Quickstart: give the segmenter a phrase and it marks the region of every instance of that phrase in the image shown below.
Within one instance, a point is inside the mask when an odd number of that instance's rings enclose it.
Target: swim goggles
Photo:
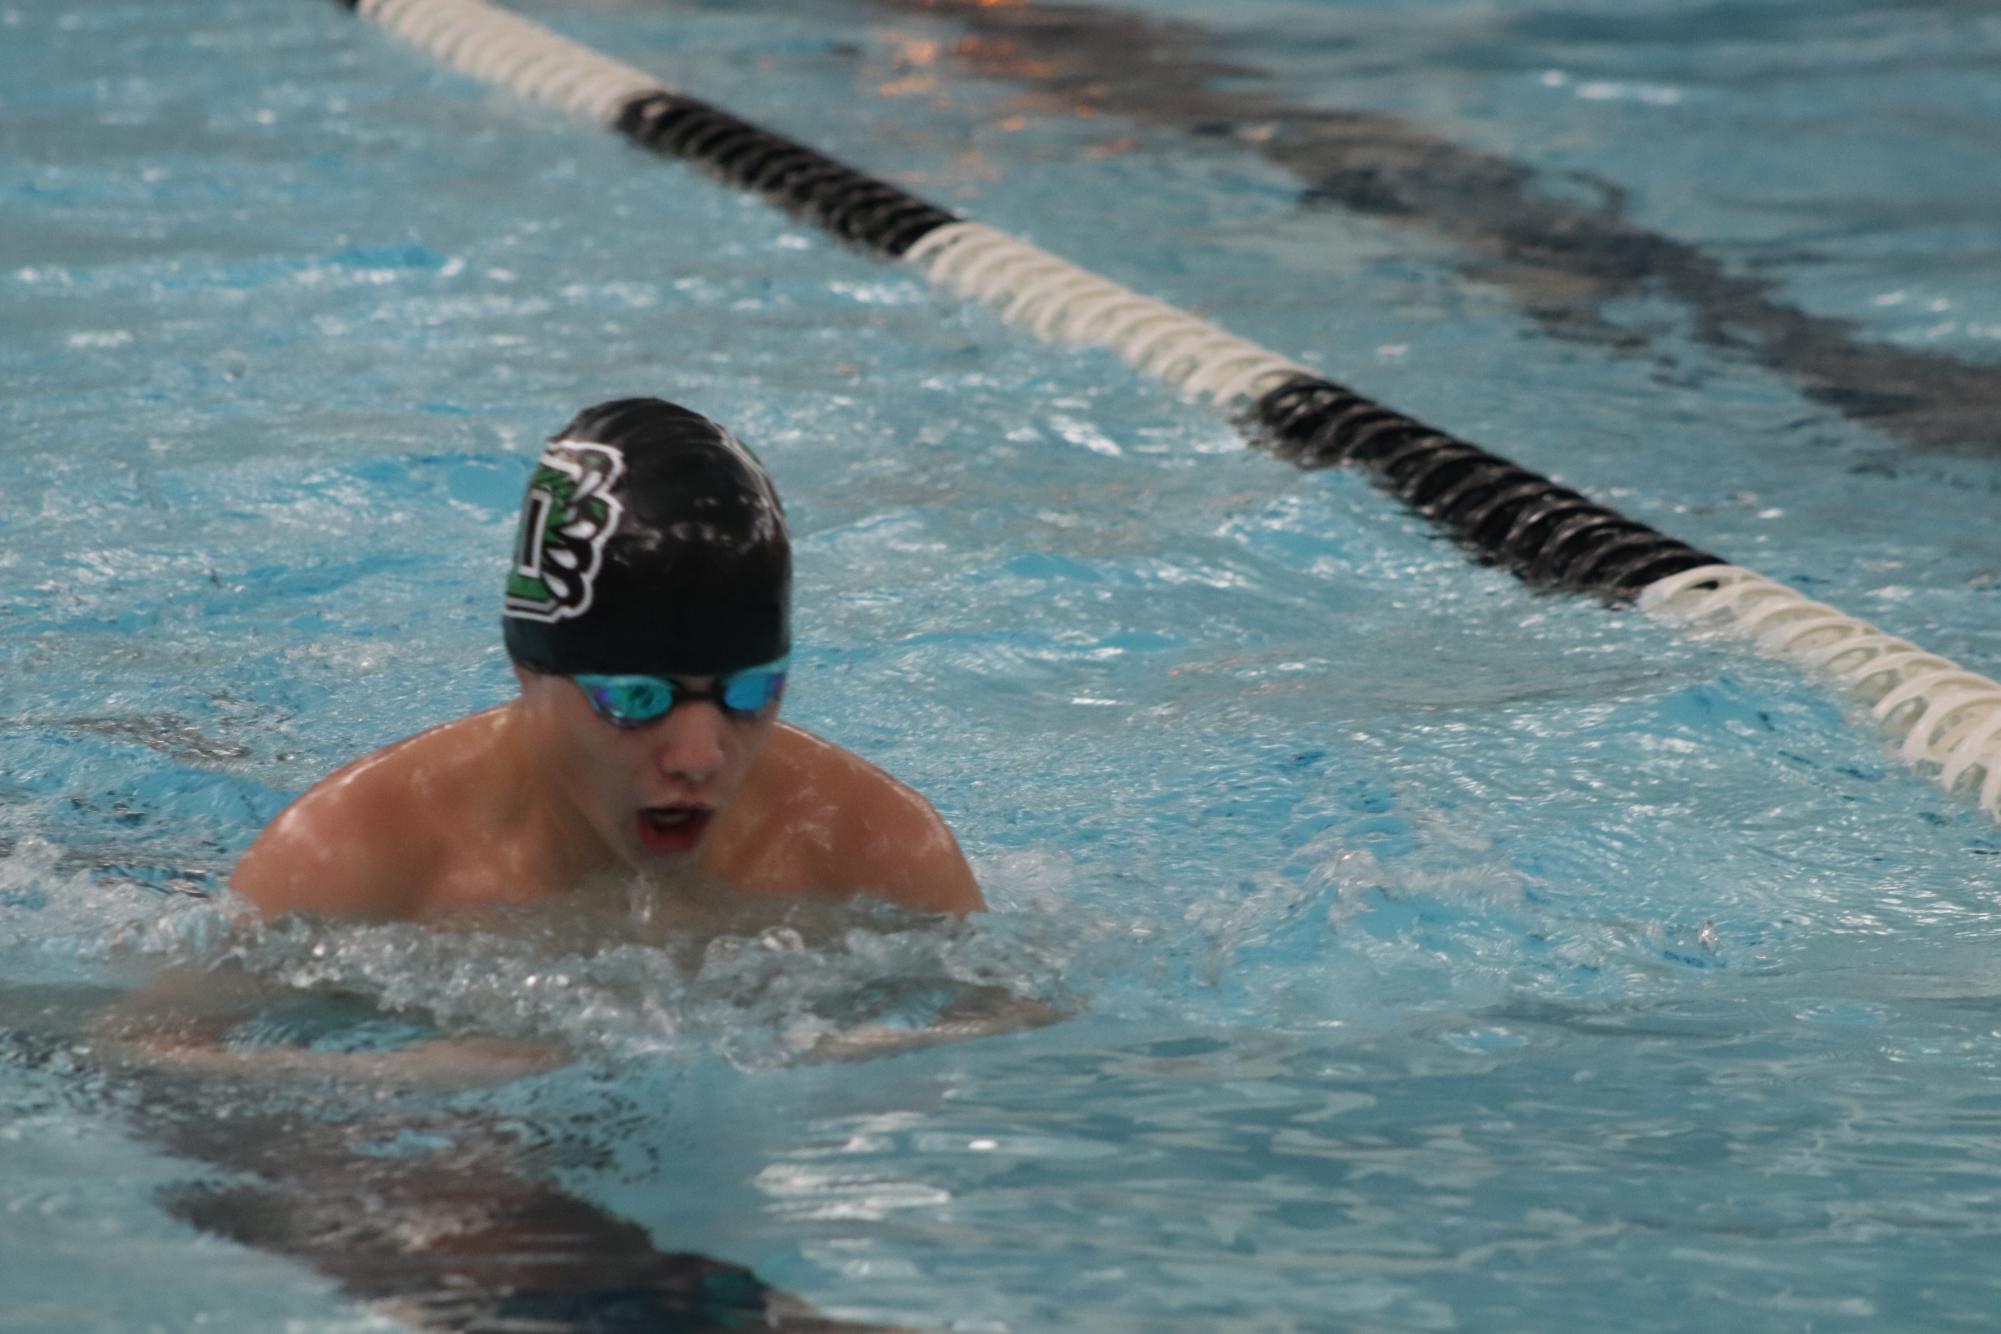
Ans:
[[[662,718],[676,706],[694,700],[711,700],[731,717],[750,718],[762,712],[782,696],[790,655],[771,662],[715,677],[713,685],[701,690],[668,678],[644,675],[576,675],[572,677],[597,715],[617,728],[638,728]]]

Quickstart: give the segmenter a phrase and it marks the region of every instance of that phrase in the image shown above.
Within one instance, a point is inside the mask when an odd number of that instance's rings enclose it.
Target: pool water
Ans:
[[[479,1328],[371,1278],[369,1229],[407,1238],[557,1198],[593,1245],[710,1255],[845,1321],[962,1330],[1988,1328],[2001,1310],[2001,832],[1899,764],[1855,709],[1778,665],[1481,569],[1354,476],[1293,472],[1101,355],[1048,348],[699,175],[438,68],[329,4],[0,0],[0,343],[9,445],[0,455],[0,680],[0,1328],[29,1330]],[[685,88],[1139,288],[1991,675],[2001,666],[2001,449],[1961,427],[2001,374],[2001,203],[1989,164],[2001,122],[2001,20],[1977,4],[1494,3],[1026,6],[542,3],[527,12]],[[585,403],[640,392],[682,400],[737,428],[775,472],[798,544],[797,650],[787,714],[919,787],[957,828],[995,911],[961,925],[870,909],[663,942],[624,900],[453,929],[235,921],[219,894],[233,857],[287,800],[353,754],[508,695],[495,606],[520,485],[542,439]],[[167,964],[272,993],[235,1048],[372,1052],[436,1034],[566,1044],[573,1061],[480,1089],[127,1068],[105,1051],[93,1018]],[[1398,188],[1453,215],[1370,208],[1316,186],[1302,135],[1350,112],[1456,147]],[[1508,247],[1509,209],[1536,199],[1618,221],[1626,268]],[[995,999],[1068,1016],[1022,1033],[854,1055]],[[1829,346],[1861,383],[1891,367],[1913,390],[1894,412],[1828,394]],[[1202,129],[1130,69],[1196,71],[1220,123]],[[1506,161],[1529,185],[1486,193],[1473,164]]]

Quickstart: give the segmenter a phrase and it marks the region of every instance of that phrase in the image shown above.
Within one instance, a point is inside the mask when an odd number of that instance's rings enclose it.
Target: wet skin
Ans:
[[[231,887],[267,914],[304,910],[387,919],[428,919],[471,906],[548,899],[607,878],[642,877],[662,883],[720,881],[743,894],[842,898],[863,893],[919,909],[962,914],[985,906],[949,828],[921,796],[848,751],[777,720],[775,706],[754,717],[733,716],[708,699],[686,700],[649,725],[625,730],[599,719],[571,680],[518,671],[521,694],[503,706],[436,727],[358,760],[322,781],[275,819],[240,860]],[[706,689],[713,679],[690,677],[684,683]]]

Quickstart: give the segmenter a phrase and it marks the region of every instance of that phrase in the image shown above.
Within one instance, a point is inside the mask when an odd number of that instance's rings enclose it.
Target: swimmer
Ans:
[[[853,754],[777,718],[789,671],[791,558],[786,524],[771,479],[749,450],[720,426],[682,407],[642,397],[587,408],[550,442],[528,484],[504,599],[503,634],[520,692],[503,705],[432,728],[353,762],[313,787],[278,816],[240,859],[230,886],[268,916],[298,910],[385,920],[423,920],[482,906],[552,899],[596,882],[637,879],[694,895],[720,884],[737,895],[830,898],[869,895],[922,910],[961,915],[984,907],[975,879],[945,822],[921,796]]]

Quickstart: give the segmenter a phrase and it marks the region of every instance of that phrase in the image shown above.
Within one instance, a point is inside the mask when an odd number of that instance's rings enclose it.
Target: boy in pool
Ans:
[[[498,707],[436,727],[357,760],[319,783],[277,817],[238,862],[231,887],[268,915],[299,909],[386,919],[427,919],[462,908],[551,898],[607,877],[723,883],[744,895],[842,897],[863,893],[924,910],[963,914],[985,905],[952,833],[924,798],[847,751],[776,719],[787,671],[791,569],[788,533],[773,485],[756,458],[723,427],[660,399],[625,399],[584,410],[549,444],[527,486],[502,620],[520,694]]]

